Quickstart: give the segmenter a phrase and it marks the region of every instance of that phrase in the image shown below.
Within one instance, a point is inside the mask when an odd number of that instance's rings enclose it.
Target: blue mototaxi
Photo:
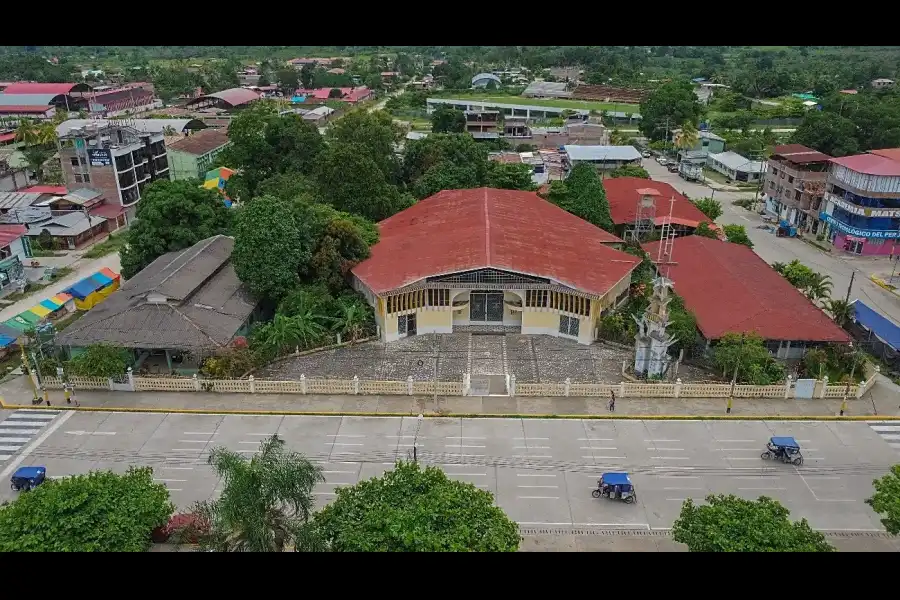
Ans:
[[[779,460],[784,463],[792,464],[800,467],[803,463],[803,457],[800,451],[800,444],[792,437],[772,437],[767,445],[767,450],[761,454],[761,458],[765,460]]]
[[[14,491],[29,491],[42,484],[46,478],[46,468],[42,466],[33,466],[31,467],[21,467],[17,469],[11,478],[11,489]]]
[[[598,488],[592,491],[592,497],[596,498],[605,497],[612,499],[619,499],[626,503],[632,503],[636,501],[636,494],[632,483],[627,473],[619,472],[603,473],[598,483]]]

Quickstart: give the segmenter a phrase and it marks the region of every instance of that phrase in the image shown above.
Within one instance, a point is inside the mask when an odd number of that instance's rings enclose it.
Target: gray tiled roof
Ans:
[[[566,145],[564,147],[570,161],[628,161],[641,159],[641,154],[632,146],[602,146],[598,145],[594,146],[588,145]]]
[[[107,300],[89,312],[59,337],[59,344],[78,347],[98,343],[106,343],[128,348],[154,349],[209,350],[226,346],[249,317],[257,303],[241,284],[230,262],[234,239],[221,235],[206,239],[185,250],[163,255],[125,284]],[[163,296],[165,301],[149,301],[150,296]]]

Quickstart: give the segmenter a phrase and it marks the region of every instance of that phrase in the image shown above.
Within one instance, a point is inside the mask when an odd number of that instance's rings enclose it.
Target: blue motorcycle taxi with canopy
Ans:
[[[598,488],[592,491],[592,498],[598,498],[605,497],[609,499],[618,499],[626,503],[632,503],[636,501],[636,494],[632,483],[628,474],[620,472],[603,473],[598,483]]]
[[[14,491],[29,491],[44,483],[46,476],[46,468],[42,466],[33,466],[31,467],[21,467],[15,471],[11,478],[11,489]]]
[[[772,437],[767,445],[767,450],[761,454],[761,458],[765,460],[779,460],[784,463],[792,464],[800,467],[803,463],[803,457],[800,451],[800,444],[792,437]]]

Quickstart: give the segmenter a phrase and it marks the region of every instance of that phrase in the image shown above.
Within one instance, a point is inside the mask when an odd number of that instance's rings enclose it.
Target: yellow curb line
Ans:
[[[860,416],[800,415],[648,415],[610,414],[519,414],[487,413],[450,413],[446,414],[423,414],[423,418],[473,418],[560,419],[611,420],[728,420],[743,421],[747,420],[804,421],[900,421],[900,416],[886,416],[866,415]],[[5,404],[0,397],[0,408],[10,410],[64,410],[88,412],[104,412],[194,414],[250,415],[275,416],[343,416],[372,417],[406,417],[417,416],[413,413],[383,412],[385,413],[343,411],[339,412],[319,411],[238,410],[202,409],[142,408],[51,406],[13,405]]]

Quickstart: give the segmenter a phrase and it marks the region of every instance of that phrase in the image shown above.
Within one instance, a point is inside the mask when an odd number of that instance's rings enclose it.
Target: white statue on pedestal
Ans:
[[[638,331],[635,337],[636,347],[634,370],[636,375],[647,377],[658,377],[663,375],[668,368],[670,361],[668,349],[677,339],[667,334],[666,329],[668,325],[668,310],[667,306],[671,299],[669,292],[673,285],[672,281],[659,275],[653,282],[653,293],[650,304],[641,318],[633,317],[638,327]]]

